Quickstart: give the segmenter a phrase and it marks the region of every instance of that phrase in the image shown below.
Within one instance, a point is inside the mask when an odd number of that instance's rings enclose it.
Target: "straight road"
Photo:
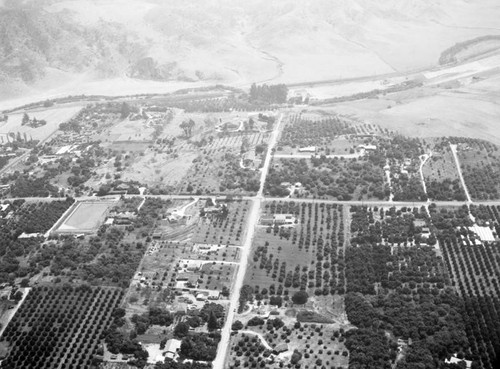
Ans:
[[[270,139],[266,156],[261,174],[259,191],[256,196],[252,199],[252,203],[247,226],[248,230],[241,252],[238,271],[234,282],[226,319],[221,332],[221,339],[218,345],[217,354],[215,359],[212,364],[214,369],[223,369],[226,358],[229,348],[231,332],[231,327],[237,308],[238,310],[240,291],[243,284],[253,239],[258,223],[261,204],[263,200],[263,193],[266,178],[271,161],[272,153],[277,141],[283,117],[281,113]]]
[[[427,195],[427,189],[424,176],[423,173],[423,168],[425,164],[432,155],[432,152],[428,153],[430,154],[424,154],[419,157],[420,158],[420,162],[419,171],[423,188],[425,194]]]
[[[466,195],[467,200],[468,204],[472,204],[472,200],[469,193],[467,188],[463,177],[459,160],[457,153],[457,145],[453,144],[450,144],[450,146],[456,165],[460,180],[462,184],[462,186]]]
[[[289,201],[299,203],[321,203],[360,206],[405,206],[410,207],[421,206],[426,206],[430,203],[421,201],[398,201],[376,200],[362,200],[364,201],[354,200],[346,201],[338,200],[303,198],[266,197],[265,197],[261,196],[261,201]],[[483,200],[474,202],[464,201],[436,201],[430,202],[440,206],[460,206],[467,205],[471,203],[478,205],[500,206],[500,200]],[[162,200],[182,200],[205,199],[211,196],[169,195],[125,195],[125,198],[139,197],[152,198],[158,198]],[[25,198],[6,198],[1,201],[7,201],[24,200],[27,202],[40,202],[61,201],[66,199],[63,197],[29,197]],[[74,198],[78,201],[109,201],[120,196],[108,197],[85,196],[85,197]],[[236,200],[241,200],[254,201],[257,197],[247,196],[233,197]],[[225,196],[221,196],[223,199]]]

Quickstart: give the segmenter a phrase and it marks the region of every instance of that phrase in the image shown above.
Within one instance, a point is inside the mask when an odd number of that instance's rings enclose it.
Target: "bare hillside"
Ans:
[[[442,51],[457,43],[483,36],[500,34],[500,9],[494,0],[421,1],[413,0],[283,0],[275,1],[253,0],[168,0],[28,0],[24,2],[4,0],[0,6],[0,82],[9,92],[0,93],[0,99],[37,94],[52,96],[76,93],[128,93],[167,89],[174,83],[210,84],[221,83],[244,86],[252,82],[298,82],[328,79],[339,79],[404,71],[436,65]]]

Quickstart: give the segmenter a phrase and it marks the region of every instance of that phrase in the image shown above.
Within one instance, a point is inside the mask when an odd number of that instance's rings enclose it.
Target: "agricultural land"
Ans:
[[[0,113],[0,368],[174,369],[279,368],[301,369],[350,368],[416,369],[497,368],[500,357],[500,164],[498,136],[475,132],[473,121],[492,131],[492,92],[497,79],[495,37],[457,45],[443,53],[441,66],[426,70],[345,81],[324,81],[293,85],[256,83],[245,89],[220,85],[160,94],[115,97],[83,96],[49,99]],[[448,102],[462,112],[458,97],[482,96],[470,106],[484,114],[464,113],[465,119],[440,108]],[[475,55],[486,47],[487,54]]]

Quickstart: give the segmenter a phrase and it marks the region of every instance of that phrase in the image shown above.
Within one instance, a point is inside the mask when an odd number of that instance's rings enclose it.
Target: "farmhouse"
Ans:
[[[479,237],[481,241],[486,242],[491,242],[495,241],[495,237],[492,230],[488,227],[487,227],[475,225],[472,227],[468,227],[468,229],[474,233]]]
[[[197,293],[195,297],[197,301],[201,301],[202,302],[207,300],[218,300],[220,297],[220,292],[218,291],[211,290],[209,291],[204,291]]]
[[[41,165],[48,164],[54,162],[58,159],[58,157],[54,155],[43,155],[45,156],[40,156],[38,160],[38,164]]]
[[[359,145],[358,147],[359,149],[363,149],[367,151],[374,151],[378,148],[377,147],[376,145]]]
[[[5,300],[9,299],[10,296],[12,291],[12,286],[5,286],[5,283],[4,285],[0,290],[0,299]]]
[[[298,152],[308,152],[315,153],[316,151],[316,147],[314,146],[311,146],[307,147],[299,148]]]
[[[17,238],[22,239],[27,239],[32,238],[43,237],[43,234],[39,233],[26,233],[24,232]]]
[[[164,356],[169,359],[176,360],[178,356],[178,352],[180,349],[181,345],[181,341],[176,339],[171,339],[167,341],[165,348]]]
[[[114,224],[121,225],[128,225],[132,223],[132,220],[136,218],[137,216],[138,215],[133,212],[119,212],[121,213],[110,214],[114,219]]]
[[[290,225],[294,224],[296,219],[295,218],[292,214],[275,214],[274,217],[274,223],[278,225]]]
[[[445,359],[445,363],[448,364],[453,364],[460,365],[460,363],[464,363],[465,364],[465,368],[470,369],[472,365],[472,361],[467,360],[458,358],[456,353],[449,359]]]
[[[176,288],[196,288],[198,283],[198,277],[196,274],[188,273],[181,273],[177,276],[176,281]]]
[[[10,191],[10,184],[5,184],[7,185],[0,185],[0,194],[2,195]]]
[[[197,271],[203,266],[204,262],[200,260],[181,260],[181,262],[179,263],[183,264],[183,267],[186,271],[195,272]]]
[[[296,218],[291,214],[274,214],[271,218],[270,216],[264,217],[262,217],[260,221],[262,225],[266,225],[270,226],[275,225],[282,226],[287,225],[291,225],[295,224],[296,220]]]
[[[270,226],[274,225],[274,217],[270,216],[266,216],[268,217],[263,217],[260,219],[260,223],[263,225]]]
[[[277,354],[288,351],[289,348],[288,347],[287,343],[280,343],[274,348],[273,352],[275,352]]]

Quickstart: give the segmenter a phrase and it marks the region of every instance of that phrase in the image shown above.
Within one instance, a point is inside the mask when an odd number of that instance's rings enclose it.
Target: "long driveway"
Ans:
[[[459,160],[457,153],[457,145],[453,144],[450,144],[450,146],[456,165],[460,180],[462,184],[462,186],[466,195],[467,201],[469,204],[473,202],[471,198],[468,190],[463,177]]]

